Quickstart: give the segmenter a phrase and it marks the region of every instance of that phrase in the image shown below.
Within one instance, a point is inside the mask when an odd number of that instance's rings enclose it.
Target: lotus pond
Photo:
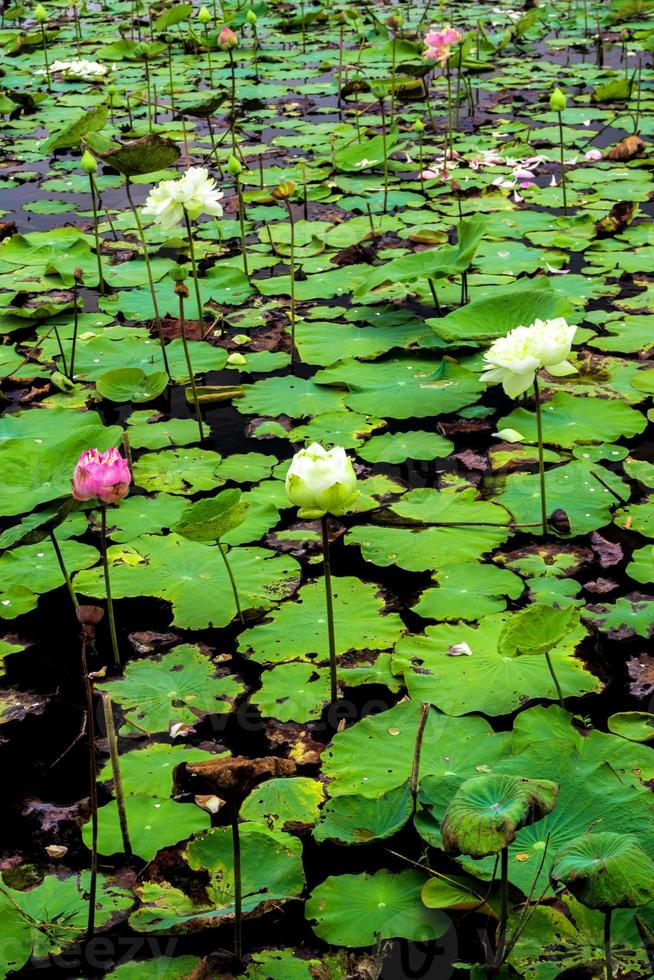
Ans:
[[[56,0],[33,7],[11,0],[2,7],[0,246],[0,613],[2,813],[0,864],[0,970],[2,976],[296,980],[389,980],[408,977],[641,978],[654,976],[654,654],[654,448],[654,251],[652,203],[654,0],[409,1],[401,6],[323,0],[145,4],[138,0]]]

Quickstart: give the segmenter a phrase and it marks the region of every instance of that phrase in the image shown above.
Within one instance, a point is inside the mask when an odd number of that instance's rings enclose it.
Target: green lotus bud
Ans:
[[[421,119],[417,118],[414,122],[414,129],[418,134],[422,134],[425,130],[425,126]]]
[[[247,10],[246,18],[247,22],[251,25],[255,25],[258,19],[256,13],[251,9]]]
[[[186,267],[182,265],[178,265],[171,269],[170,274],[171,278],[176,282],[182,282],[186,279],[188,275],[188,271]]]
[[[340,445],[327,452],[319,443],[314,443],[306,449],[300,450],[293,458],[287,474],[285,486],[289,500],[299,508],[298,513],[299,518],[315,519],[329,513],[338,517],[346,512],[358,496],[357,479],[351,460]]]
[[[86,149],[81,159],[81,169],[88,174],[92,174],[97,171],[98,167],[97,162],[93,155]]]
[[[550,110],[557,112],[561,112],[565,110],[567,103],[566,95],[557,87],[552,91],[550,98]]]
[[[234,177],[238,177],[243,172],[243,168],[239,161],[237,160],[235,156],[231,155],[228,161],[227,167],[227,171],[230,176]]]
[[[210,11],[203,5],[199,10],[197,16],[200,23],[204,25],[209,23],[212,19]]]
[[[47,21],[47,13],[43,5],[39,3],[36,7],[34,11],[34,15],[37,22],[41,24]]]
[[[233,352],[228,356],[227,361],[230,365],[241,366],[247,364],[246,358],[241,353],[237,352]]]

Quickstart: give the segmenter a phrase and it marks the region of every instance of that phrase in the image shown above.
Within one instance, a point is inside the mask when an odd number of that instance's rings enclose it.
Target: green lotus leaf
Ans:
[[[247,517],[249,507],[247,501],[242,500],[242,492],[237,489],[223,491],[212,498],[206,498],[192,504],[185,509],[180,520],[174,525],[173,530],[184,537],[194,541],[214,542],[220,540],[225,534],[241,525]]]
[[[606,911],[617,908],[636,907],[648,904],[654,897],[654,863],[632,835],[609,832],[597,832],[578,837],[557,852],[550,874],[551,879],[555,887],[565,886],[585,906]]]
[[[124,402],[131,401],[137,403],[148,402],[160,396],[165,390],[168,384],[168,377],[165,372],[157,371],[147,374],[138,368],[119,368],[105,373],[99,376],[96,381],[96,389],[102,397],[115,402]]]

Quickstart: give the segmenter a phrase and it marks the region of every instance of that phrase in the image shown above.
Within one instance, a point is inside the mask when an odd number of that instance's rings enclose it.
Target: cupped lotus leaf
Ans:
[[[112,144],[103,136],[89,136],[85,141],[99,159],[127,178],[168,169],[176,162],[180,154],[180,150],[172,140],[155,133],[151,133],[143,137],[126,142],[122,145]]]
[[[518,611],[509,618],[503,627],[498,640],[498,649],[503,656],[516,656],[546,653],[564,641],[570,634],[578,632],[579,620],[579,612],[573,607],[560,609],[538,604],[532,604]]]
[[[71,511],[78,506],[75,500],[71,497],[60,504],[51,505],[27,515],[18,523],[3,531],[0,535],[0,551],[20,545],[37,544],[49,537],[50,533],[56,531],[67,518]],[[85,518],[81,514],[76,516],[74,531],[81,535],[86,525]],[[67,531],[64,536],[70,536],[71,531]],[[72,530],[72,520],[70,524]]]
[[[474,911],[493,917],[497,917],[497,912],[486,900],[484,894],[487,890],[484,884],[468,877],[439,874],[428,879],[422,890],[422,901],[429,908],[455,910]]]
[[[349,394],[341,393],[346,406],[357,412],[384,418],[402,419],[431,417],[456,411],[476,401],[484,387],[478,375],[451,360],[437,360],[427,357],[406,356],[378,362],[362,362],[355,360],[344,360],[331,367],[318,371],[314,376],[315,384],[322,386],[335,386],[349,389]]]
[[[477,858],[495,854],[513,842],[518,830],[539,820],[552,811],[556,805],[559,789],[558,784],[549,780],[538,780],[498,774],[486,774],[470,778],[462,783],[447,807],[441,829],[441,836],[445,850],[460,854],[466,854]]]
[[[206,498],[191,504],[183,513],[180,520],[171,528],[178,534],[193,541],[212,542],[220,540],[225,534],[241,525],[247,517],[249,506],[246,500],[242,500],[242,493],[238,488],[224,491],[211,498]]]
[[[545,444],[568,448],[581,444],[612,441],[622,438],[632,438],[642,432],[647,423],[645,415],[621,401],[571,395],[564,392],[557,392],[552,399],[542,404],[543,437]],[[524,443],[537,443],[536,413],[520,407],[498,421],[498,429],[513,428],[522,434]]]
[[[137,888],[142,905],[130,917],[130,926],[139,931],[167,934],[189,932],[202,928],[214,927],[220,920],[229,920],[234,918],[234,886],[232,838],[230,827],[216,827],[197,837],[187,845],[186,854],[190,868],[209,876],[205,901],[196,901],[180,889],[165,883],[146,882]],[[302,845],[298,838],[279,831],[270,831],[263,824],[247,822],[240,826],[242,889],[242,908],[245,916],[256,911],[264,912],[300,895],[305,884],[301,857]]]
[[[607,911],[619,908],[632,908],[646,905],[654,899],[654,863],[638,842],[637,838],[631,835],[602,831],[577,837],[556,853],[550,875],[554,888],[564,886],[584,905],[590,908]]]
[[[131,846],[134,853],[146,861],[151,861],[162,848],[172,846],[207,828],[211,821],[210,815],[192,803],[185,804],[177,803],[170,799],[153,797],[145,793],[125,796],[125,809]],[[122,854],[124,845],[122,838],[117,801],[112,801],[98,810],[98,852],[103,855]],[[87,821],[82,830],[82,838],[87,847],[91,847],[92,833],[91,823]]]
[[[100,104],[84,110],[58,128],[53,130],[49,137],[43,142],[42,147],[45,152],[49,153],[56,149],[78,147],[81,141],[94,132],[101,130],[104,126],[108,117],[108,109],[107,105]]]
[[[607,725],[609,731],[631,741],[638,742],[648,742],[654,739],[654,715],[648,712],[634,711],[615,713],[608,718]]]
[[[139,368],[119,368],[105,373],[99,376],[96,381],[96,387],[99,394],[105,399],[115,402],[129,402],[142,403],[150,401],[158,397],[164,392],[168,384],[168,377],[165,372],[157,371],[147,374]]]
[[[421,900],[421,890],[427,878],[418,871],[408,870],[395,874],[383,869],[372,874],[364,873],[329,877],[314,889],[307,902],[306,915],[318,937],[331,944],[353,947],[371,946],[381,939],[404,938],[417,942],[433,941],[446,932],[450,924],[449,918],[438,911],[427,909]]]
[[[322,808],[313,833],[314,838],[318,841],[332,841],[347,844],[364,844],[374,840],[386,839],[401,830],[414,813],[414,802],[408,783],[370,800],[362,795],[340,796],[328,801]]]
[[[88,891],[91,872],[85,871],[80,874],[62,878],[56,875],[48,875],[35,887],[19,890],[3,885],[0,889],[0,912],[5,940],[0,950],[0,969],[5,975],[21,969],[32,955],[36,960],[61,953],[82,938],[87,927],[88,915]],[[126,912],[134,903],[133,893],[101,873],[98,877],[96,913],[96,926],[101,927],[108,924],[118,914]]]
[[[396,643],[392,664],[394,672],[403,674],[410,696],[416,699],[432,703],[447,714],[459,716],[474,711],[480,711],[492,716],[510,713],[534,698],[557,699],[558,693],[545,658],[541,653],[511,653],[500,648],[500,639],[503,631],[516,618],[522,620],[518,613],[497,613],[485,616],[475,626],[464,623],[441,623],[427,628],[424,635],[408,634]],[[586,634],[585,628],[579,626],[559,643],[550,654],[555,672],[565,696],[576,696],[601,689],[601,682],[587,670],[582,662],[574,657],[576,647]]]
[[[307,583],[299,592],[297,601],[283,604],[271,615],[270,620],[239,635],[239,650],[259,663],[278,663],[286,661],[305,660],[317,663],[329,661],[324,579]],[[389,650],[402,633],[403,625],[398,613],[383,614],[384,602],[377,594],[377,588],[354,577],[332,577],[332,592],[337,656],[352,650]]]
[[[322,756],[324,775],[330,779],[329,791],[331,799],[344,795],[359,795],[372,799],[405,784],[410,778],[421,704],[416,701],[405,701],[382,713],[364,718],[351,727],[337,734]],[[479,716],[452,718],[435,711],[430,711],[425,725],[420,770],[421,779],[434,774],[440,785],[446,774],[459,774],[459,781],[489,768],[495,769],[500,759],[508,752],[510,733],[494,733],[488,722]]]
[[[163,536],[149,534],[135,539],[127,545],[115,545],[109,548],[113,599],[146,595],[159,597],[171,603],[174,609],[174,624],[189,629],[217,628],[228,625],[237,612],[225,564],[217,547],[191,541],[174,534]],[[269,608],[293,591],[299,579],[299,566],[295,560],[286,556],[277,557],[265,549],[240,547],[231,549],[230,562],[238,587],[242,610]],[[99,598],[105,596],[104,578],[101,567],[80,573],[75,578],[75,587],[79,593]]]
[[[267,780],[254,789],[242,804],[239,812],[242,819],[263,824],[270,830],[290,830],[313,825],[318,817],[320,804],[324,801],[325,788],[318,780],[301,776],[296,776],[291,778],[280,777]]]
[[[526,288],[522,279],[510,288],[493,289],[489,296],[471,302],[441,318],[428,320],[429,324],[437,335],[448,342],[458,344],[485,343],[503,336],[519,325],[529,326],[536,319],[552,319],[558,317],[571,317],[571,303],[554,288],[545,276],[530,281]]]
[[[206,715],[230,712],[234,699],[243,691],[243,685],[237,678],[224,672],[217,676],[215,665],[195,645],[183,644],[160,656],[134,660],[127,664],[123,677],[97,685],[100,689],[106,691],[114,702],[120,705],[127,720],[133,720],[142,729],[150,733],[170,732],[171,727],[179,723],[193,725]]]

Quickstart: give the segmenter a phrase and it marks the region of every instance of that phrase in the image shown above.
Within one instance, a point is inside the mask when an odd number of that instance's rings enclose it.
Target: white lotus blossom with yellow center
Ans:
[[[546,367],[550,374],[558,377],[573,373],[577,370],[567,359],[571,351],[572,343],[577,326],[568,324],[562,317],[551,320],[536,320],[528,327],[520,326],[510,331],[507,335],[496,340],[484,355],[485,366],[482,380],[492,383],[501,383],[507,396],[515,398],[532,386],[539,368]]]
[[[192,167],[178,180],[168,180],[162,181],[150,191],[142,211],[144,215],[152,217],[165,231],[181,223],[184,219],[184,211],[192,221],[201,214],[205,214],[220,218],[223,214],[223,209],[220,203],[224,193],[217,189],[215,180],[210,177],[207,168]]]

